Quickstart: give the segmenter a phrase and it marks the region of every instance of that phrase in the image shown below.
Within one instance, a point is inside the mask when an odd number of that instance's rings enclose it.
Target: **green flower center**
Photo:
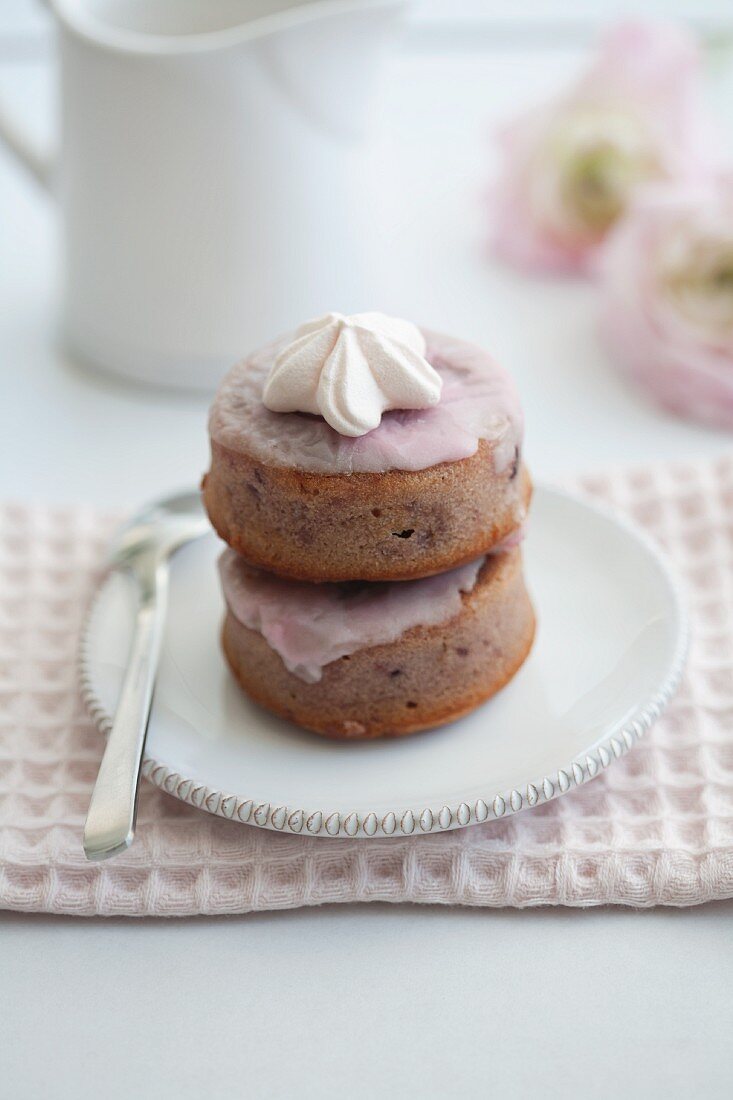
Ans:
[[[682,230],[679,240],[667,241],[667,258],[662,257],[662,284],[668,298],[685,320],[709,338],[729,340],[733,337],[733,241],[727,233],[722,236],[700,235],[685,239]]]

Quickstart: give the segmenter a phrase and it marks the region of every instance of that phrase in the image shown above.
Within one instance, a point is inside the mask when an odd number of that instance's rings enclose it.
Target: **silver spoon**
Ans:
[[[107,566],[132,573],[138,585],[139,603],[128,661],[113,722],[92,795],[84,829],[84,850],[89,860],[104,860],[130,847],[134,836],[139,779],[166,616],[169,559],[176,550],[210,530],[198,493],[189,491],[162,499],[146,507],[121,529],[110,548]]]

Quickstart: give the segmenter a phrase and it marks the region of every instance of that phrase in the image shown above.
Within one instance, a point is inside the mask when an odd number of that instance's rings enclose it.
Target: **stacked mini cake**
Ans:
[[[472,710],[500,689],[521,666],[531,647],[536,622],[523,579],[520,541],[532,487],[521,458],[522,414],[509,376],[481,349],[375,312],[348,316],[333,313],[308,323],[233,367],[217,394],[210,414],[211,466],[204,480],[204,501],[214,528],[229,546],[220,559],[220,573],[227,610],[223,630],[223,648],[232,671],[252,699],[280,715],[325,736],[350,740],[405,734],[446,723]]]

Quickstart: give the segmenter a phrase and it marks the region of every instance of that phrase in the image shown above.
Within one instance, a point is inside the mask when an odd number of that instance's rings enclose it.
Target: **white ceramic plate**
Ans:
[[[517,676],[495,699],[448,727],[401,739],[361,743],[328,741],[279,719],[250,702],[229,674],[218,645],[223,608],[215,562],[222,546],[212,534],[180,551],[172,561],[169,615],[143,769],[144,776],[171,794],[210,813],[271,829],[322,836],[367,837],[441,831],[504,816],[549,800],[590,779],[631,748],[663,708],[680,679],[686,648],[685,619],[673,582],[656,549],[641,534],[606,511],[554,490],[540,488],[535,493],[525,554],[528,581],[538,615],[538,633],[531,656]],[[115,708],[131,634],[135,594],[130,578],[113,574],[101,586],[88,621],[80,652],[84,695],[103,730]]]

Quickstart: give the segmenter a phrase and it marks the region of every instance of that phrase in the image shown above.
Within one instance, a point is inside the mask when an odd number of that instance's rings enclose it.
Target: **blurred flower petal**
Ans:
[[[640,195],[609,237],[600,259],[602,336],[621,367],[663,406],[682,415],[733,429],[733,175],[703,184],[675,183],[650,187]]]
[[[700,54],[693,38],[684,28],[669,24],[623,23],[609,31],[590,67],[564,95],[517,118],[500,135],[500,169],[492,194],[493,245],[496,252],[507,261],[525,270],[586,271],[605,235],[623,213],[640,185],[657,179],[701,179],[711,172],[718,161],[715,131],[701,98]]]

